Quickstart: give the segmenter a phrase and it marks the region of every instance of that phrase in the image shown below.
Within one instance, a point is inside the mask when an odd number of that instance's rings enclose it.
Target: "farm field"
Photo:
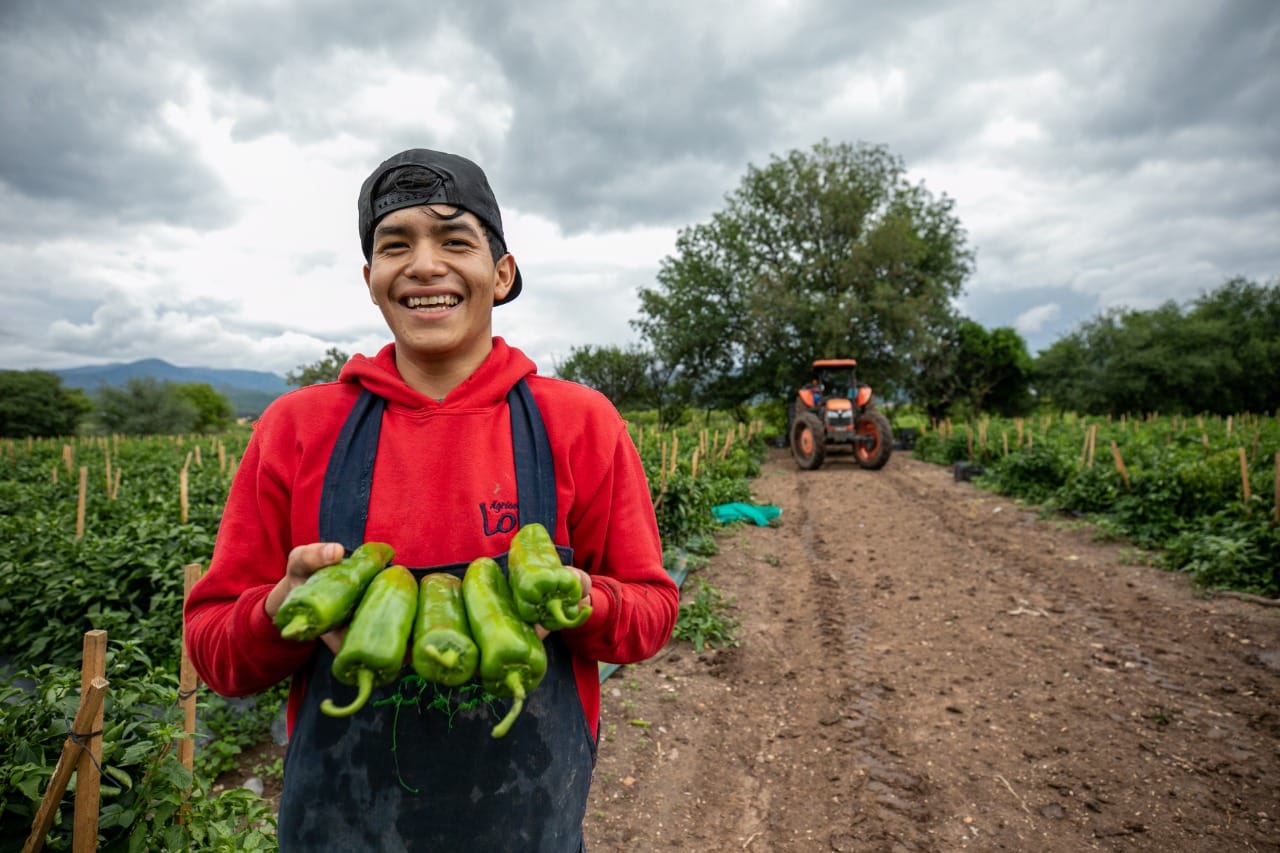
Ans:
[[[714,430],[679,435],[639,429],[639,441],[667,541],[705,541],[712,504],[746,499],[783,508],[770,527],[730,527],[717,534],[719,554],[691,562],[684,600],[694,601],[705,583],[728,602],[739,645],[695,651],[679,639],[650,662],[618,670],[606,681],[599,760],[586,825],[590,850],[1264,850],[1280,846],[1274,791],[1280,789],[1280,609],[1235,598],[1210,596],[1184,575],[1161,571],[1135,546],[1102,542],[1086,523],[1039,516],[1013,500],[954,479],[951,468],[897,452],[882,472],[861,471],[848,456],[832,455],[820,471],[799,472],[785,450],[769,450],[761,469],[747,445]],[[74,706],[80,632],[92,627],[110,631],[112,689],[105,763],[134,785],[103,799],[102,830],[119,836],[144,802],[151,826],[135,830],[157,840],[172,827],[172,809],[188,809],[193,837],[166,841],[162,849],[198,849],[194,834],[242,844],[242,820],[272,809],[283,749],[264,736],[280,696],[259,704],[257,727],[230,723],[226,710],[202,688],[198,774],[218,774],[205,796],[182,805],[181,789],[191,785],[168,746],[179,729],[177,662],[182,565],[207,559],[223,498],[243,446],[243,436],[5,444],[0,520],[5,546],[0,607],[11,630],[0,664],[41,664],[42,703],[26,702],[34,685],[8,689],[0,722],[10,734],[4,828],[23,831]],[[1209,499],[1231,506],[1242,468],[1238,448],[1197,453],[1175,470],[1125,444],[1129,465],[1086,468],[1076,492],[1154,507],[1161,482],[1209,484]],[[1271,541],[1271,469],[1255,475],[1254,503],[1227,520],[1265,546]],[[1003,442],[990,470],[1026,474],[1022,462],[1003,463]],[[239,786],[252,776],[265,781],[264,801]],[[1270,461],[1275,443],[1264,436],[1252,456]],[[1202,477],[1199,459],[1208,459],[1223,476]],[[957,450],[970,453],[968,437],[956,431]]]
[[[1099,542],[1089,526],[1046,518],[953,477],[951,470],[897,453],[882,472],[866,472],[837,457],[817,472],[798,472],[784,450],[773,450],[754,486],[756,500],[784,508],[774,527],[738,527],[722,538],[720,552],[688,579],[686,591],[705,579],[731,601],[741,645],[693,654],[688,644],[673,644],[652,661],[619,670],[606,683],[600,754],[587,820],[588,849],[599,851],[1166,850],[1191,851],[1276,850],[1280,836],[1280,609],[1206,594],[1182,576],[1151,567],[1132,546]]]

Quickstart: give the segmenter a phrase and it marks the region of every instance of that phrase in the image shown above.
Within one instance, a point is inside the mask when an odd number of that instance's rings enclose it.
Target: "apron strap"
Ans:
[[[537,405],[525,380],[521,379],[510,391],[507,398],[510,410],[519,510],[519,522],[521,526],[534,522],[540,522],[554,535],[557,517],[556,479],[549,439]]]
[[[335,443],[326,472],[320,506],[319,531],[323,539],[340,542],[349,554],[363,543],[382,415],[386,402],[384,398],[362,389]]]

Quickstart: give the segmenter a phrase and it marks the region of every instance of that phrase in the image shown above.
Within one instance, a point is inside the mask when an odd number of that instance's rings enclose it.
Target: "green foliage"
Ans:
[[[142,435],[180,434],[193,431],[200,416],[196,404],[173,383],[160,381],[150,378],[133,378],[122,387],[104,386],[97,391],[95,418],[100,431],[109,434]]]
[[[0,371],[0,438],[24,438],[30,436],[62,436],[75,434],[79,421],[93,407],[87,397],[77,389],[63,388],[59,375],[39,370],[22,371]]]
[[[1011,328],[999,328],[989,331],[971,319],[960,319],[952,338],[953,343],[936,356],[918,385],[919,398],[929,414],[936,417],[947,415],[970,418],[989,412],[1005,417],[1029,414],[1034,404],[1031,392],[1032,360],[1020,335]]]
[[[750,437],[730,441],[719,431],[697,430],[686,427],[659,433],[656,438],[638,441],[637,446],[644,464],[661,536],[664,542],[680,544],[711,534],[716,528],[712,507],[725,503],[750,500],[749,480],[758,474],[765,449],[763,440],[758,433]],[[699,458],[697,473],[693,469],[693,454],[697,449]],[[726,424],[722,427],[738,436],[739,432]]]
[[[183,735],[177,700],[184,565],[208,562],[234,467],[250,435],[244,430],[211,437],[154,437],[0,441],[0,585],[0,731],[0,846],[24,838],[75,711],[84,631],[107,629],[109,691],[103,751],[108,777],[102,808],[100,849],[113,851],[273,849],[274,842],[269,804],[247,791],[210,792],[216,776],[243,763],[246,748],[264,742],[287,697],[284,683],[249,700],[229,700],[199,691],[194,774],[180,767],[173,746]],[[750,499],[748,480],[758,475],[765,448],[756,425],[742,424],[740,412],[699,414],[702,427],[668,431],[632,423],[656,503],[665,545],[685,549],[690,572],[717,551],[712,505]],[[684,624],[700,644],[723,645],[734,641],[719,593],[709,589],[690,602]],[[87,470],[84,534],[77,538],[78,468]],[[66,816],[56,824],[47,849],[68,850]],[[180,518],[179,471],[186,468],[189,502],[186,522]]]
[[[0,659],[7,664],[0,678],[0,751],[0,780],[0,838],[24,838],[75,711],[84,631],[102,629],[108,632],[108,679],[104,763],[109,769],[101,815],[101,850],[195,850],[274,849],[269,805],[249,792],[209,793],[213,777],[232,762],[242,746],[262,741],[283,700],[283,688],[263,694],[251,708],[230,709],[226,700],[201,693],[199,720],[209,739],[197,748],[195,776],[178,764],[173,744],[182,735],[176,702],[184,564],[208,561],[235,460],[245,448],[246,432],[196,440],[164,438],[49,440],[0,444],[0,571]],[[84,536],[76,538],[77,468],[88,470]],[[188,469],[189,514],[185,524],[180,519],[179,469]],[[55,827],[47,849],[68,849],[66,818]],[[62,453],[72,455],[70,471]]]
[[[173,746],[183,735],[176,669],[158,668],[136,643],[111,642],[107,658],[107,691],[102,736],[102,774],[98,849],[106,851],[274,849],[274,820],[268,803],[244,790],[211,795],[206,782],[183,767]],[[2,851],[17,850],[30,829],[79,702],[79,670],[42,664],[20,671],[0,687],[0,793],[0,845]],[[70,850],[70,818],[74,796],[74,778],[46,842],[46,850]]]
[[[1086,421],[1073,416],[1014,422],[991,419],[957,428],[944,423],[917,438],[914,449],[916,458],[948,465],[971,458],[987,467],[979,486],[1057,511],[1092,519],[1111,536],[1122,537],[1143,548],[1161,551],[1159,563],[1169,569],[1190,572],[1199,584],[1280,596],[1280,530],[1271,521],[1275,506],[1275,459],[1280,447],[1280,418],[1241,415],[1230,418],[1149,417],[1138,421]],[[1245,502],[1240,460],[1243,451],[1249,480],[1249,501]],[[1013,439],[1008,454],[994,436],[1024,436],[1021,446]],[[1123,467],[1115,462],[1110,446],[1113,441]],[[1093,453],[1089,453],[1089,430],[1094,428]]]
[[[569,358],[556,366],[555,374],[561,378],[588,386],[604,394],[621,411],[646,408],[655,404],[657,397],[650,372],[651,356],[636,344],[624,350],[615,346],[587,346],[572,348]]]
[[[174,392],[191,403],[197,414],[189,431],[207,433],[219,432],[230,427],[235,419],[235,408],[230,400],[207,383],[182,383],[174,385]]]
[[[1200,519],[1187,530],[1173,538],[1160,558],[1161,565],[1174,570],[1188,572],[1198,584],[1206,587],[1236,590],[1271,597],[1280,595],[1280,527],[1258,525],[1257,519],[1233,510],[1226,511]]]
[[[720,648],[735,647],[739,645],[736,635],[738,624],[729,611],[729,604],[717,588],[702,580],[698,580],[696,592],[692,600],[685,599],[680,605],[678,621],[673,632],[673,638],[690,642],[696,653],[700,653],[706,648]]]
[[[1050,400],[1058,410],[1098,414],[1113,412],[1210,413],[1221,415],[1244,411],[1265,412],[1280,407],[1280,278],[1265,286],[1235,277],[1185,307],[1169,302],[1153,310],[1112,309],[1092,319],[1042,352],[1034,365],[1034,384],[1042,399]]]
[[[335,347],[330,347],[326,352],[324,357],[312,363],[301,365],[294,371],[286,372],[286,383],[292,386],[301,387],[328,382],[337,381],[340,371],[349,359],[348,354]]]
[[[197,718],[201,729],[206,735],[195,752],[196,770],[206,777],[212,779],[238,766],[240,757],[246,749],[262,743],[270,736],[272,725],[282,712],[286,702],[289,686],[286,681],[258,695],[239,699],[228,699],[212,694],[201,694]]]
[[[727,409],[762,396],[785,397],[805,379],[814,356],[855,356],[884,397],[914,384],[917,364],[937,349],[956,319],[951,305],[972,267],[972,255],[949,198],[936,199],[921,185],[908,183],[905,165],[884,147],[821,142],[808,151],[792,151],[761,168],[752,167],[710,222],[686,228],[678,234],[675,254],[662,260],[656,286],[640,289],[641,318],[634,323],[661,363],[670,366],[696,406]]]

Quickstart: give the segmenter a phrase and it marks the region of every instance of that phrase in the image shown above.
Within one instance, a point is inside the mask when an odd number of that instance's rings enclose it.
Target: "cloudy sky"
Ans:
[[[886,145],[934,195],[951,197],[977,259],[959,310],[987,327],[1013,326],[1036,352],[1108,307],[1151,308],[1171,298],[1184,303],[1238,275],[1266,284],[1280,276],[1280,7],[1274,0],[1204,0],[858,3],[847,0],[697,0],[432,3],[428,0],[209,0],[205,2],[1,0],[0,22],[0,368],[61,367],[159,357],[177,364],[286,371],[321,357],[328,347],[371,353],[389,338],[363,284],[355,218],[358,185],[379,161],[405,147],[434,147],[470,156],[489,171],[526,284],[521,298],[495,310],[495,331],[533,356],[546,374],[576,346],[632,343],[638,287],[651,284],[679,229],[708,220],[751,166],[824,140]]]

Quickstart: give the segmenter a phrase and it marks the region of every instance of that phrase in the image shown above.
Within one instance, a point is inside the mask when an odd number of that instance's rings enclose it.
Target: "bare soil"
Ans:
[[[774,525],[726,527],[717,554],[685,581],[686,600],[708,582],[728,601],[739,645],[695,653],[689,642],[675,641],[649,662],[621,668],[605,681],[599,756],[585,826],[588,851],[1038,851],[1280,851],[1280,609],[1205,594],[1124,543],[1102,542],[1088,525],[1048,517],[955,479],[952,472],[897,451],[883,471],[863,471],[847,456],[831,456],[820,471],[799,471],[785,450],[774,450],[754,486],[756,502],[784,509]],[[249,769],[280,751],[269,746],[244,762]]]
[[[1124,544],[1100,542],[1088,526],[1048,518],[954,478],[952,471],[896,453],[881,472],[861,471],[849,457],[831,457],[819,471],[799,471],[784,450],[776,450],[754,486],[756,502],[784,509],[774,526],[728,528],[718,554],[685,581],[686,600],[706,581],[731,602],[739,646],[694,653],[688,642],[674,642],[650,662],[621,668],[605,682],[600,752],[586,823],[590,851],[1072,851],[1089,850],[1228,851],[1280,850],[1280,610],[1234,599],[1209,597]]]

